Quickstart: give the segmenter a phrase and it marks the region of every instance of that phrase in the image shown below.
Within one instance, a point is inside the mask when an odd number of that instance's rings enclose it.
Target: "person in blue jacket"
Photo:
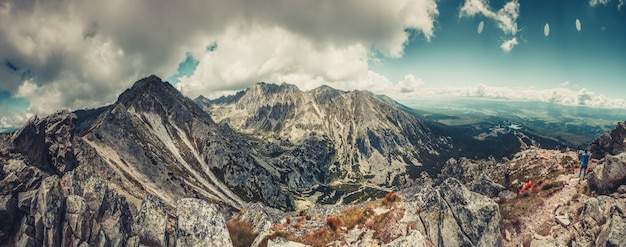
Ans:
[[[585,179],[587,172],[588,165],[590,156],[588,152],[588,149],[585,149],[583,154],[581,156],[581,166],[578,177],[580,178],[581,174],[583,174],[583,180]]]

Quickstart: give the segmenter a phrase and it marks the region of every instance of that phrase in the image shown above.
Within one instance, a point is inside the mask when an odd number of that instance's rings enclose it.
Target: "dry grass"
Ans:
[[[343,222],[338,216],[332,216],[326,219],[326,225],[330,227],[333,231],[336,231],[342,226]]]
[[[395,202],[399,202],[400,201],[400,197],[395,193],[394,192],[390,192],[385,195],[386,196],[382,199],[381,203],[386,206],[389,207],[391,207]]]
[[[396,203],[400,201],[400,197],[394,193],[389,193],[379,202],[372,202],[362,207],[352,206],[343,210],[340,215],[327,217],[325,224],[322,228],[308,231],[301,236],[295,236],[288,233],[289,226],[298,229],[302,227],[302,222],[313,218],[309,215],[298,217],[294,225],[286,224],[273,225],[272,229],[275,233],[264,240],[262,243],[266,244],[268,239],[274,239],[281,237],[291,241],[297,242],[316,247],[319,246],[326,246],[335,242],[342,242],[345,237],[346,233],[340,229],[350,230],[356,227],[365,227],[374,231],[374,238],[386,243],[390,242],[398,237],[397,225],[404,215],[404,209],[396,208],[392,208]],[[374,209],[384,206],[392,209],[385,213],[380,215],[375,215]],[[291,218],[286,218],[287,222],[291,222]]]
[[[247,247],[252,245],[258,234],[254,230],[253,226],[249,223],[245,221],[240,221],[239,218],[236,218],[226,223],[230,236],[233,242],[233,247]]]

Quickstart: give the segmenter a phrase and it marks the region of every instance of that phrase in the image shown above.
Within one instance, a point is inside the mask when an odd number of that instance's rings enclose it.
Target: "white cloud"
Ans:
[[[505,35],[509,36],[513,36],[513,37],[504,42],[509,42],[514,39],[518,31],[517,20],[520,10],[520,5],[517,0],[513,0],[505,3],[503,7],[497,11],[492,10],[488,3],[488,0],[466,0],[459,11],[459,17],[472,17],[477,15],[481,15],[494,21],[498,27],[502,30]],[[506,45],[502,44],[501,46],[505,52],[509,52],[504,47],[511,48],[518,42],[514,44],[510,43]]]
[[[595,7],[598,5],[602,5],[606,6],[613,0],[589,0],[589,3],[591,7]],[[624,0],[618,0],[618,4],[617,5],[618,11],[620,11],[622,6],[624,5]]]
[[[544,34],[547,38],[548,37],[550,32],[550,28],[548,23],[546,23],[544,27]]]
[[[502,43],[501,48],[503,51],[508,53],[509,52],[513,49],[514,46],[518,44],[517,39],[516,37],[511,38],[513,39],[507,40],[506,40]]]
[[[399,89],[399,93],[412,93],[425,84],[423,80],[420,78],[415,77],[413,74],[407,74],[402,81],[399,82],[397,86]]]
[[[571,83],[568,81],[566,81],[558,85],[561,87],[566,87],[570,85]]]
[[[451,88],[421,88],[421,92],[418,96],[435,98],[456,97],[479,97],[483,98],[522,101],[531,101],[548,102],[566,105],[582,105],[594,107],[611,108],[624,108],[626,101],[625,99],[614,99],[591,92],[585,89],[573,90],[567,88],[561,87],[549,89],[523,88],[513,88],[488,86],[483,84],[479,84],[474,86]]]
[[[484,28],[484,21],[481,21],[478,26],[477,31],[478,34],[481,34]]]
[[[196,74],[184,79],[180,86],[189,94],[239,90],[260,80],[271,82],[289,81],[307,87],[324,83],[343,85],[352,89],[374,86],[358,83],[361,79],[373,81],[387,80],[369,70],[368,63],[374,50],[392,58],[402,56],[408,37],[407,29],[421,33],[426,41],[434,37],[434,26],[438,13],[436,0],[399,0],[391,2],[351,0],[343,1],[326,0],[314,1],[194,0],[183,2],[152,0],[125,1],[121,0],[97,1],[63,0],[38,1],[0,0],[0,61],[9,63],[15,68],[0,67],[1,89],[30,101],[29,113],[44,115],[62,108],[75,109],[100,106],[115,101],[118,94],[142,77],[155,73],[164,78],[175,73],[179,62],[183,60],[188,52],[201,61]],[[205,48],[215,41],[219,47],[212,53]]]
[[[598,5],[599,4],[606,5],[612,0],[589,0],[589,2],[590,6],[594,7]]]
[[[576,19],[575,24],[577,31],[579,31],[580,33],[582,26],[581,28],[581,23],[579,19]]]

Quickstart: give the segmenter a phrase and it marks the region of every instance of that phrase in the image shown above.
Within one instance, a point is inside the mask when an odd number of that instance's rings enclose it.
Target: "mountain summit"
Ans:
[[[132,187],[139,184],[141,188],[129,188],[129,192],[145,190],[151,194],[158,194],[167,203],[172,203],[181,197],[199,197],[217,201],[222,201],[236,208],[240,208],[244,200],[256,199],[264,201],[278,208],[288,208],[292,207],[289,197],[281,191],[277,183],[266,170],[256,164],[254,156],[246,150],[247,144],[242,137],[232,131],[226,126],[216,124],[208,114],[166,82],[162,82],[159,78],[153,76],[140,80],[122,94],[110,110],[102,113],[82,139],[93,147],[112,177],[118,179],[121,185]],[[235,187],[237,193],[232,192]]]
[[[239,132],[250,134],[277,144],[293,145],[297,146],[311,140],[327,142],[335,151],[334,156],[330,157],[329,172],[325,177],[335,177],[347,182],[362,181],[378,185],[389,186],[398,182],[399,177],[448,150],[451,146],[446,137],[435,133],[419,119],[384,102],[368,93],[359,91],[342,91],[323,86],[304,93],[293,85],[285,84],[280,85],[259,83],[234,96],[209,102],[200,98],[194,100],[199,104],[219,122],[227,124]]]

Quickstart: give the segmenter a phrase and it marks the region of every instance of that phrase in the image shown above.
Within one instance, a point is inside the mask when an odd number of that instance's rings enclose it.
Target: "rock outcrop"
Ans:
[[[76,119],[76,115],[66,110],[52,114],[45,118],[41,119],[36,116],[32,117],[24,126],[13,135],[12,141],[15,151],[24,155],[31,164],[45,171],[61,175],[66,172],[72,170],[77,164],[74,149],[73,141],[74,135],[73,130]]]
[[[594,140],[589,144],[589,151],[592,153],[591,158],[598,159],[602,158],[608,154],[615,155],[626,151],[626,143],[624,142],[626,139],[626,121],[624,122],[618,122],[617,126],[612,130],[610,134],[604,134],[600,136]]]
[[[177,246],[209,246],[213,243],[224,243],[220,246],[229,246],[230,238],[221,213],[217,205],[198,199],[181,199],[178,204],[176,225],[167,223],[173,219],[168,213],[168,209],[159,197],[150,195],[142,201],[139,210],[107,182],[87,172],[80,167],[60,177],[54,175],[44,178],[37,189],[18,193],[17,199],[13,194],[0,195],[0,219],[4,222],[0,226],[0,246],[173,246],[174,239],[181,241]],[[172,231],[167,230],[172,226]]]
[[[592,164],[593,171],[590,175],[589,180],[589,184],[591,188],[601,193],[606,194],[613,192],[621,185],[626,184],[626,122],[619,122],[615,129],[611,131],[610,135],[603,135],[593,141],[591,145],[592,156],[600,159],[595,166]]]
[[[167,241],[166,236],[167,209],[164,203],[157,197],[152,195],[149,195],[143,202],[140,210],[132,227],[132,232],[139,237],[140,244],[151,246],[166,246]]]
[[[472,192],[455,179],[451,178],[446,180],[439,186],[434,187],[427,184],[405,189],[399,192],[406,204],[413,205],[407,211],[408,215],[405,219],[414,218],[415,224],[424,237],[434,244],[441,246],[496,246],[501,245],[499,225],[500,217],[498,205],[488,197]],[[411,217],[413,209],[420,212]]]
[[[487,176],[483,174],[480,176],[473,182],[468,185],[469,186],[471,191],[484,195],[490,198],[494,198],[499,196],[502,191],[504,191],[505,187],[504,186],[494,182]]]
[[[189,198],[185,198],[177,202],[175,242],[175,246],[190,246],[195,247],[210,246],[233,247],[223,216],[218,212],[218,208],[214,205],[201,200]]]
[[[600,193],[605,194],[613,192],[620,186],[626,184],[626,153],[621,153],[617,155],[608,154],[593,167],[593,172],[589,174],[589,186]]]

